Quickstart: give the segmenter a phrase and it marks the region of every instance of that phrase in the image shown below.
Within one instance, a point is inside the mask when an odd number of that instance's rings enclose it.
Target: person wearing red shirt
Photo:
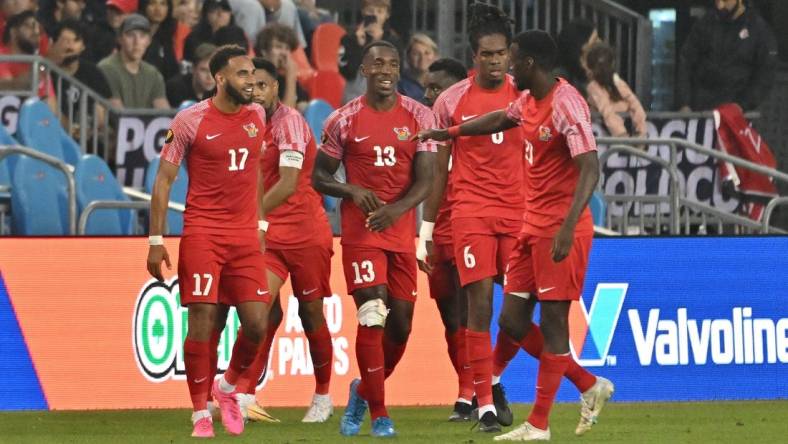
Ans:
[[[265,134],[266,148],[261,165],[266,192],[262,204],[267,223],[265,238],[269,290],[274,301],[268,319],[268,332],[255,361],[244,375],[246,386],[240,388],[246,395],[246,409],[249,420],[276,421],[255,401],[255,387],[267,363],[272,342],[283,316],[279,295],[281,287],[290,275],[294,295],[298,301],[298,312],[308,340],[316,382],[315,394],[303,422],[324,422],[334,413],[329,391],[333,360],[332,340],[323,313],[323,298],[331,296],[330,279],[331,258],[333,254],[333,234],[322,203],[322,198],[312,187],[311,180],[317,149],[312,133],[303,116],[296,110],[280,102],[276,66],[268,60],[255,58],[255,80],[254,101],[264,107],[268,120]]]
[[[509,347],[533,328],[531,324],[533,305],[538,298],[541,305],[541,327],[544,335],[536,384],[536,400],[527,421],[509,433],[495,437],[496,441],[550,440],[548,416],[562,377],[570,378],[582,393],[581,418],[575,433],[581,435],[589,430],[614,390],[612,383],[604,378],[594,376],[578,365],[569,354],[568,314],[571,301],[580,299],[593,233],[593,224],[587,204],[599,178],[599,166],[588,106],[578,91],[563,79],[551,76],[557,53],[556,46],[550,35],[542,31],[527,31],[516,36],[511,48],[514,75],[522,94],[506,108],[489,113],[471,122],[444,130],[425,131],[418,137],[444,140],[455,136],[489,134],[519,126],[523,129],[526,142],[526,203],[525,220],[516,249],[509,261],[504,291],[505,299],[499,322],[502,331],[511,336]]]
[[[189,177],[183,235],[180,243],[178,271],[181,304],[188,307],[188,335],[183,345],[187,381],[194,409],[192,437],[214,437],[212,419],[207,407],[208,391],[218,401],[224,426],[230,434],[242,434],[244,424],[235,391],[240,376],[253,362],[265,333],[270,301],[261,241],[263,234],[262,201],[264,188],[259,166],[264,148],[265,112],[258,104],[251,104],[254,81],[254,65],[243,49],[236,46],[225,46],[218,49],[210,61],[211,72],[217,83],[217,95],[176,114],[165,140],[151,199],[151,223],[147,267],[150,274],[159,281],[163,280],[161,265],[163,260],[170,269],[170,259],[162,239],[171,185],[175,179],[182,161],[186,161]],[[216,320],[225,318],[230,305],[235,306],[243,328],[234,345],[230,362],[225,374],[215,381],[218,342],[223,326]]]
[[[320,193],[343,198],[341,209],[343,264],[348,290],[357,305],[358,328],[355,348],[361,377],[351,383],[348,406],[340,423],[340,433],[357,436],[368,404],[372,420],[372,436],[393,436],[396,431],[385,407],[384,383],[402,357],[410,333],[415,299],[417,271],[415,252],[415,207],[429,195],[433,175],[435,143],[412,141],[413,135],[436,124],[432,111],[423,105],[395,92],[400,70],[399,52],[393,44],[380,40],[364,47],[361,71],[368,81],[366,94],[353,100],[330,115],[324,124],[323,142],[313,171],[313,184]],[[340,183],[333,176],[342,162],[345,168],[348,183]]]

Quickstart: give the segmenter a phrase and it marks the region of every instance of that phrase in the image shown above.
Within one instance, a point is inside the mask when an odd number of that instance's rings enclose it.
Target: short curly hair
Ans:
[[[292,50],[296,49],[300,45],[295,31],[290,27],[280,23],[274,22],[268,24],[261,29],[256,39],[255,51],[257,55],[261,55],[263,51],[267,51],[270,50],[274,40],[277,40],[284,43]]]

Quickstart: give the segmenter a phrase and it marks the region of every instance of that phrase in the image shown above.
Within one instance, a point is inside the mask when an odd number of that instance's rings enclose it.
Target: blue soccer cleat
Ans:
[[[392,437],[396,436],[396,434],[392,420],[388,417],[383,416],[378,418],[373,421],[371,435],[374,437]]]
[[[360,384],[361,380],[357,378],[352,381],[350,385],[349,396],[348,403],[343,416],[340,421],[340,433],[345,436],[354,436],[359,433],[368,405],[366,401],[360,397],[357,391]]]

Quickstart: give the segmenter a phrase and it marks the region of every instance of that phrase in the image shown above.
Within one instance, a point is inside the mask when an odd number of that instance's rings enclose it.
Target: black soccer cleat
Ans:
[[[471,404],[469,404],[462,402],[455,402],[453,411],[448,420],[451,422],[463,422],[471,420],[471,414],[472,408]]]
[[[501,426],[494,412],[489,411],[484,413],[479,420],[478,426],[479,432],[490,433],[494,433],[501,432]]]
[[[498,423],[503,426],[511,426],[513,422],[513,414],[508,404],[504,389],[501,383],[492,385],[493,403],[496,409]]]

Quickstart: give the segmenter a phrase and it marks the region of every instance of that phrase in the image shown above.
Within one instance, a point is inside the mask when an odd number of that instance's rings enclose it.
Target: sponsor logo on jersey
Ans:
[[[252,138],[256,137],[258,132],[258,128],[256,126],[253,122],[251,122],[244,125],[243,124],[243,128],[247,133],[250,138]]]
[[[408,141],[411,135],[410,131],[408,127],[396,128],[397,127],[393,128],[394,133],[397,135],[397,139],[401,141]]]

